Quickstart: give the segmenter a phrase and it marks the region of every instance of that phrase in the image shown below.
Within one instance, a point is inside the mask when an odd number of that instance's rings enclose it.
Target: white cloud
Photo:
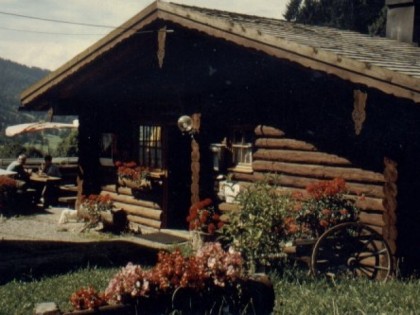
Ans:
[[[30,66],[53,70],[60,66],[107,34],[112,29],[82,26],[42,21],[0,14],[0,57],[12,60]],[[64,1],[52,0],[0,0],[0,11],[20,14],[30,16],[83,23],[107,25],[116,27],[120,25],[154,1],[148,0],[71,0]],[[277,18],[281,18],[288,0],[171,0],[176,3],[212,8],[229,11]],[[101,34],[96,36],[90,35],[56,35],[13,31],[9,29],[31,30],[37,32],[42,32],[90,34]]]

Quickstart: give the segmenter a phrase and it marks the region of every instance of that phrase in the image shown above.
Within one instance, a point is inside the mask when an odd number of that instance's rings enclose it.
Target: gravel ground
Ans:
[[[146,265],[155,263],[157,250],[169,248],[171,245],[159,243],[153,238],[130,234],[123,234],[119,235],[93,230],[81,232],[85,223],[73,221],[63,224],[58,223],[62,212],[66,208],[50,208],[33,214],[10,217],[0,217],[0,285],[13,279],[24,280],[30,280],[48,275],[63,273],[83,267],[90,266],[123,266],[130,262]],[[175,231],[161,230],[163,234],[170,233]],[[185,232],[179,235],[179,230],[175,237],[185,236]]]
[[[58,224],[58,222],[62,212],[65,208],[49,208],[47,210],[30,215],[23,215],[11,217],[10,218],[0,217],[0,240],[29,240],[33,241],[37,240],[44,241],[60,241],[83,242],[91,241],[91,238],[85,233],[81,234],[80,232],[83,227],[83,223],[74,221],[64,224]]]

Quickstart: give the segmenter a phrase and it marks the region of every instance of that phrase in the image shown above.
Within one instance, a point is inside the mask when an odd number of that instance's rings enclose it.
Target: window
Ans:
[[[233,129],[232,142],[232,161],[235,168],[244,168],[252,171],[252,145],[253,137],[254,133],[252,128],[246,127],[236,127]]]
[[[162,169],[162,149],[161,128],[160,126],[144,125],[139,126],[139,163],[140,165],[149,167],[153,169]]]

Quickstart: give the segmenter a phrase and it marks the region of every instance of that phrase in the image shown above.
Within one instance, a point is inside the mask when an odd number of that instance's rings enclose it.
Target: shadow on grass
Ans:
[[[129,262],[131,262],[145,266],[151,266],[156,263],[157,255],[157,251],[145,248],[129,242],[121,241],[105,241],[84,243],[80,243],[49,241],[34,241],[0,240],[0,286],[14,279],[22,281],[28,281],[54,275],[63,274],[88,266],[107,267],[115,267],[124,266]]]

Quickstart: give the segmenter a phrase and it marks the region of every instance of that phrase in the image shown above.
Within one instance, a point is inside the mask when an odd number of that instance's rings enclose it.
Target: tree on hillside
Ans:
[[[59,144],[55,153],[55,156],[65,156],[69,157],[78,156],[78,131],[76,130],[72,130],[68,136],[62,140],[63,141]]]
[[[294,21],[300,23],[333,27],[343,29],[351,30],[363,33],[369,33],[372,35],[377,35],[384,36],[385,32],[386,16],[386,11],[383,0],[289,0],[284,18],[288,21]]]

